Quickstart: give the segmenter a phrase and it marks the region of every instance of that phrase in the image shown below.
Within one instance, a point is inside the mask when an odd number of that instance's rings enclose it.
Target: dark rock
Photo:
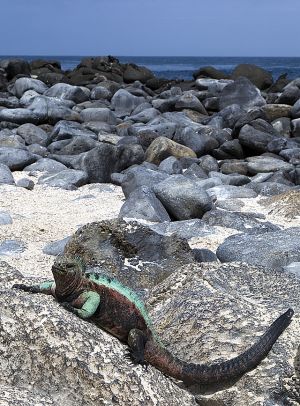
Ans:
[[[1,107],[12,108],[19,108],[20,106],[19,100],[15,97],[13,96],[9,96],[9,94],[6,95],[8,96],[4,97],[0,96],[0,105]]]
[[[26,75],[24,76],[29,76],[30,74],[30,66],[28,62],[24,60],[15,58],[10,58],[12,59],[4,59],[0,60],[0,68],[3,68],[6,73],[7,79],[9,81],[19,74]]]
[[[53,174],[53,173],[42,175],[38,180],[38,184],[42,184],[48,186],[60,188],[68,190],[73,190],[87,183],[88,178],[87,174],[83,171],[71,169],[65,169],[65,170]]]
[[[4,241],[0,243],[0,256],[15,256],[24,252],[26,248],[26,244],[21,241],[15,240],[4,240]]]
[[[133,82],[138,81],[145,83],[149,80],[154,78],[154,76],[152,72],[148,69],[144,67],[135,65],[136,64],[127,64],[125,70],[124,69],[123,79],[125,83],[129,83]]]
[[[137,166],[130,168],[126,171],[126,175],[122,183],[122,189],[126,198],[136,189],[142,186],[146,186],[151,189],[158,183],[168,178],[168,174],[159,171],[146,168],[142,166]]]
[[[231,185],[220,185],[211,188],[207,190],[207,192],[211,197],[212,198],[218,200],[230,199],[241,198],[248,198],[257,197],[257,193],[253,190],[244,187],[240,187]],[[249,185],[248,183],[247,186]]]
[[[133,115],[130,116],[130,120],[132,120],[139,123],[147,123],[155,118],[160,115],[160,113],[157,109],[153,108],[148,108],[137,114]]]
[[[157,198],[154,193],[148,186],[142,186],[137,188],[130,194],[120,210],[119,218],[141,219],[153,222],[171,221],[171,220],[166,210],[162,204]]]
[[[112,97],[112,92],[104,86],[99,85],[95,87],[94,87],[91,92],[90,97],[93,100],[100,100],[105,99],[110,100]]]
[[[50,243],[46,245],[43,249],[43,253],[47,255],[51,255],[56,256],[62,254],[65,248],[66,244],[70,241],[71,237],[69,236],[62,239],[63,240],[58,240]]]
[[[227,211],[241,211],[241,210],[245,205],[243,201],[235,199],[229,199],[225,200],[221,200],[216,202],[215,205],[217,207],[223,209]]]
[[[75,102],[76,104],[81,103],[89,99],[89,90],[88,93],[81,88],[82,87],[75,86],[65,83],[57,83],[47,90],[44,94],[49,97],[53,97],[64,100],[71,100]]]
[[[121,171],[135,164],[140,164],[144,158],[144,153],[140,145],[127,145],[115,146],[103,143],[99,143],[99,145],[91,150],[74,157],[71,162],[73,167],[76,169],[80,169],[84,171],[88,174],[88,179],[89,183],[99,182],[101,183],[110,182],[112,173]]]
[[[99,144],[96,140],[88,136],[82,136],[84,135],[80,136],[73,136],[71,140],[69,140],[67,144],[62,146],[60,149],[56,150],[55,154],[68,155],[76,155],[90,150],[98,146]]]
[[[259,90],[245,77],[240,77],[233,83],[228,84],[222,91],[220,97],[219,105],[221,110],[228,106],[233,104],[237,104],[244,109],[248,109],[265,105],[266,103],[264,99],[261,95]]]
[[[276,132],[282,136],[286,137],[290,137],[291,129],[291,119],[286,117],[282,117],[284,118],[279,118],[273,121],[272,124],[272,125]]]
[[[111,106],[115,111],[116,115],[120,117],[124,117],[129,115],[133,112],[135,108],[144,102],[145,102],[145,98],[143,97],[139,97],[135,96],[130,93],[125,89],[121,89],[116,92],[112,98],[111,102]]]
[[[230,80],[220,79],[222,80],[203,78],[202,80],[201,78],[196,80],[196,85],[198,89],[202,90],[206,90],[213,96],[218,96],[221,91],[229,84],[233,83],[232,79]]]
[[[193,181],[193,180],[182,175],[170,175],[168,178],[154,186],[154,192],[172,217],[177,220],[186,220],[194,218],[201,218],[205,212],[212,208],[212,201],[204,189],[198,186],[197,182]]]
[[[268,88],[273,84],[273,80],[272,75],[271,73],[255,65],[249,64],[241,64],[237,66],[236,67],[232,72],[232,76],[235,80],[242,76],[248,78],[254,85],[260,89],[264,89]]]
[[[200,263],[205,262],[217,262],[218,260],[218,259],[215,253],[208,249],[202,249],[196,248],[192,250],[194,255],[195,261]]]
[[[221,145],[220,146],[220,147],[216,149],[212,152],[214,157],[218,159],[226,159],[231,158],[242,159],[244,156],[244,152],[242,147],[238,139],[234,139],[234,140],[227,141]]]
[[[247,167],[249,172],[250,173],[254,175],[255,174],[263,172],[274,172],[280,170],[285,171],[289,171],[293,169],[294,169],[293,165],[284,161],[282,161],[278,156],[278,159],[272,157],[262,156],[258,156],[256,157],[252,157],[246,158],[246,161],[248,161]]]
[[[299,147],[283,149],[279,154],[282,157],[286,160],[288,161],[294,158],[295,159],[300,159],[300,145],[299,143]]]
[[[199,158],[199,166],[208,173],[208,172],[213,171],[218,171],[219,169],[219,165],[216,159],[213,157],[209,155],[205,155]]]
[[[12,222],[12,218],[11,216],[8,212],[4,211],[0,211],[0,225],[5,225],[12,224],[13,220]]]
[[[234,174],[247,175],[248,171],[247,164],[248,166],[247,162],[239,160],[228,160],[230,161],[225,161],[221,164],[220,169],[221,172],[225,174]]]
[[[146,151],[146,161],[153,163],[158,164],[169,156],[173,156],[177,158],[185,157],[189,157],[196,158],[196,153],[191,149],[178,143],[171,140],[165,137],[158,137],[152,142]]]
[[[38,171],[50,173],[55,173],[63,171],[69,168],[66,167],[66,166],[59,162],[55,160],[47,158],[44,158],[40,159],[36,162],[32,164],[25,167],[23,171]]]
[[[300,228],[295,227],[283,230],[271,232],[264,234],[237,234],[229,237],[217,248],[217,255],[221,262],[225,262],[240,261],[255,265],[264,266],[270,268],[280,269],[284,266],[286,266],[293,262],[300,260]]]
[[[255,129],[253,126],[246,124],[240,131],[239,136],[239,140],[242,146],[249,149],[254,152],[259,153],[266,152],[268,144],[275,137],[272,134]]]
[[[197,97],[191,92],[184,92],[177,100],[175,104],[175,109],[178,110],[189,109],[197,111],[205,115],[207,115],[207,113],[204,107]]]
[[[117,120],[115,115],[114,114],[110,109],[106,108],[89,108],[82,110],[80,114],[81,120],[86,122],[91,121],[100,121],[104,122],[108,124],[115,125],[117,124]]]
[[[206,222],[211,226],[216,226],[230,228],[247,233],[255,231],[257,233],[263,233],[280,230],[279,227],[269,222],[262,222],[257,219],[257,215],[252,213],[230,212],[224,210],[214,209],[204,214],[202,220]]]
[[[22,178],[17,181],[16,186],[24,188],[28,190],[33,190],[34,186],[34,182],[31,180],[26,178]]]
[[[249,177],[239,174],[226,174],[219,172],[210,172],[209,175],[210,178],[217,178],[221,179],[222,183],[225,185],[241,186],[246,184],[250,182],[250,181]]]
[[[28,165],[36,161],[36,156],[35,156],[26,150],[25,149],[6,147],[0,147],[0,163],[8,166],[11,170],[15,171],[16,170],[21,170]]]
[[[298,291],[300,284],[296,276],[282,272],[243,264],[224,264],[211,263],[207,264],[189,264],[181,268],[153,290],[149,302],[154,308],[151,314],[163,342],[170,343],[167,348],[181,359],[189,360],[194,363],[209,364],[230,359],[252,345],[256,337],[260,336],[272,322],[289,307],[299,309]],[[198,404],[210,406],[231,405],[253,405],[258,402],[266,405],[285,404],[287,390],[291,394],[291,388],[299,387],[293,362],[297,363],[299,356],[295,357],[299,344],[299,324],[295,316],[286,333],[282,335],[261,365],[250,373],[243,376],[233,384],[228,385],[204,392],[203,387],[193,388]],[[189,333],[183,339],[183,330]],[[290,401],[290,405],[298,403]],[[294,373],[293,380],[290,376]]]
[[[37,124],[41,121],[42,117],[38,113],[28,109],[18,108],[14,109],[4,109],[0,110],[0,121],[1,121],[11,122],[17,124],[32,123]]]
[[[284,184],[282,184],[275,182],[270,182],[266,181],[262,183],[255,182],[251,182],[247,184],[247,188],[249,188],[253,191],[254,191],[258,194],[264,196],[272,196],[280,194],[291,190],[291,187]]]
[[[291,116],[293,119],[300,118],[300,98],[293,106],[291,110]]]
[[[38,144],[42,146],[47,146],[49,142],[49,137],[46,133],[45,131],[38,127],[33,124],[28,123],[22,125],[18,128],[16,132],[23,138],[27,145],[36,144]]]
[[[280,118],[285,117],[289,117],[290,115],[291,110],[291,106],[290,106],[286,104],[267,104],[261,108],[264,112],[268,121],[273,121]]]
[[[36,96],[28,108],[32,113],[38,117],[40,122],[47,122],[54,125],[57,121],[63,120],[80,121],[80,116],[74,111],[70,109],[70,103],[66,100],[61,100],[44,96]]]
[[[300,135],[300,118],[296,119],[295,119],[291,121],[291,125],[292,135],[294,137],[299,137]]]
[[[176,124],[172,123],[163,123],[156,125],[145,125],[143,126],[135,124],[129,128],[129,133],[134,136],[137,136],[140,141],[141,145],[143,145],[147,149],[151,143],[157,138],[162,136],[168,138],[172,138],[175,132],[176,128]]]
[[[26,91],[29,90],[33,90],[39,94],[42,94],[48,90],[48,86],[46,84],[39,80],[35,79],[22,77],[16,80],[12,89],[13,94],[19,98],[21,98]]]
[[[196,163],[194,163],[184,172],[184,176],[196,179],[207,179],[208,177],[206,171],[200,166]]]
[[[15,183],[13,176],[11,172],[11,171],[7,165],[0,163],[0,184],[7,184],[14,185]]]
[[[205,99],[204,98],[203,104],[204,108],[208,111],[219,111],[219,97],[215,97],[217,96],[213,97],[209,97]]]
[[[84,128],[82,124],[75,122],[63,120],[60,120],[54,127],[51,133],[51,137],[52,141],[56,141],[65,139],[69,139],[76,136],[80,136],[89,137],[93,139],[97,139],[97,138],[96,134],[92,131],[86,128]]]
[[[211,66],[206,66],[200,68],[192,74],[195,80],[199,78],[200,77],[206,77],[214,79],[227,79],[230,77],[229,76],[220,70],[217,69]]]
[[[280,104],[294,105],[299,98],[300,100],[300,89],[296,86],[290,86],[286,87],[278,98],[276,102]]]
[[[80,255],[87,265],[91,264],[99,266],[99,271],[114,275],[123,283],[139,290],[152,287],[159,283],[172,273],[176,266],[193,262],[193,257],[187,241],[176,236],[162,236],[149,228],[136,222],[131,222],[127,223],[121,220],[112,220],[92,223],[82,227],[73,235],[66,247],[64,252],[66,255],[75,256]]]
[[[201,238],[215,233],[215,228],[210,226],[201,219],[192,219],[190,220],[175,221],[169,222],[165,222],[158,224],[153,225],[149,225],[150,228],[155,231],[159,234],[167,236],[170,236],[175,234],[180,237],[189,240],[195,238]]]
[[[181,162],[176,158],[172,156],[171,156],[160,162],[158,169],[163,172],[165,172],[171,175],[174,174],[181,174],[183,170]]]
[[[185,127],[185,128],[177,130],[172,140],[183,145],[184,145],[192,150],[199,156],[203,155],[210,151],[219,146],[219,142],[211,136],[202,132],[200,133],[189,127]]]

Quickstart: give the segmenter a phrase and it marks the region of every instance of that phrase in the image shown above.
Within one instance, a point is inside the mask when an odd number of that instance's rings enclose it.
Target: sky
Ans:
[[[0,55],[90,55],[147,56],[300,56],[300,26],[299,22],[300,10],[300,0],[124,0],[1,0],[0,40]]]

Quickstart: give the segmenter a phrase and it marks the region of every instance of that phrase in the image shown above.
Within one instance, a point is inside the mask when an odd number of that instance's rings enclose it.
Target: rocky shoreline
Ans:
[[[137,390],[130,401],[133,405],[222,404],[230,405],[297,404],[300,398],[299,366],[297,353],[299,330],[300,227],[300,78],[290,81],[283,75],[275,83],[269,73],[253,65],[239,65],[230,76],[209,66],[195,72],[193,81],[173,81],[156,78],[148,69],[131,64],[122,64],[114,57],[85,58],[73,71],[62,71],[58,61],[0,60],[0,255],[10,266],[2,262],[0,268],[1,301],[5,309],[5,317],[0,315],[0,342],[15,335],[16,350],[2,344],[2,354],[13,359],[10,366],[0,359],[6,391],[0,400],[14,406],[19,400],[6,401],[15,381],[18,361],[25,351],[28,361],[25,383],[15,385],[38,401],[29,400],[27,404],[59,404],[50,385],[56,385],[66,404],[113,404],[114,395],[122,405],[130,396],[130,387],[137,384]],[[227,359],[244,348],[243,337],[249,342],[282,310],[292,306],[296,312],[293,323],[275,346],[274,352],[255,370],[227,388],[195,389],[189,394],[166,379],[159,385],[159,372],[144,377],[136,366],[130,382],[120,381],[111,393],[109,376],[101,377],[102,371],[93,372],[92,365],[83,373],[77,361],[81,357],[89,365],[85,353],[73,347],[71,360],[61,360],[60,369],[71,363],[71,370],[82,377],[82,385],[74,392],[76,381],[69,376],[64,380],[55,369],[43,370],[43,351],[50,346],[49,356],[54,358],[59,346],[57,320],[63,319],[72,333],[78,332],[82,341],[87,339],[80,321],[73,326],[61,309],[55,308],[56,319],[51,316],[52,301],[40,297],[32,299],[10,290],[11,282],[27,277],[48,278],[53,256],[63,251],[84,256],[89,270],[109,273],[140,292],[148,302],[154,320],[162,337],[180,357],[195,362],[210,362],[217,358]],[[31,307],[43,308],[53,324],[34,339],[41,359],[30,372],[29,340],[16,332],[28,324],[29,336],[35,322],[25,311],[14,326],[8,322],[19,306]],[[110,337],[103,361],[113,352],[113,376],[123,375],[120,363],[122,348]],[[105,341],[107,335],[90,326],[86,330]],[[94,386],[92,373],[99,387],[93,395],[86,389]],[[197,343],[205,342],[214,355]],[[50,345],[50,335],[57,337],[57,343]],[[39,380],[38,374],[50,381],[48,385]],[[169,385],[164,398],[164,385]]]

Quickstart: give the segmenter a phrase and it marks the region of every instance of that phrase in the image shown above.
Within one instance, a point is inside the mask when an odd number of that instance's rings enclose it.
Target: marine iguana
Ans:
[[[20,283],[12,287],[34,293],[42,293],[54,296],[63,307],[83,319],[88,319],[120,340],[128,344],[131,358],[134,363],[145,365],[149,363],[165,374],[182,381],[188,386],[195,384],[210,384],[221,383],[239,377],[246,372],[254,369],[268,353],[277,339],[289,324],[293,315],[293,310],[289,309],[272,323],[266,332],[250,348],[240,355],[227,361],[210,365],[197,364],[184,362],[171,354],[163,345],[156,336],[144,305],[132,291],[113,279],[99,274],[85,273],[79,261],[62,255],[57,257],[52,268],[54,281],[45,282],[39,285],[29,286]]]

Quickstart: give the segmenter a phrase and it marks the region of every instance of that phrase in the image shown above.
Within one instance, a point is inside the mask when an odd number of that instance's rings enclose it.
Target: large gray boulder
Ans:
[[[258,367],[234,382],[207,388],[196,386],[190,389],[195,393],[198,405],[249,405],[262,406],[297,405],[300,399],[299,370],[299,351],[298,355],[300,320],[299,316],[300,306],[299,296],[300,280],[294,275],[278,271],[236,263],[221,266],[215,263],[188,265],[180,268],[153,290],[148,303],[152,308],[151,315],[159,334],[168,349],[180,358],[193,363],[210,364],[231,359],[244,351],[257,340],[274,320],[291,306],[296,312],[287,329],[279,338],[268,355]]]
[[[271,73],[260,67],[252,64],[240,64],[235,67],[235,68],[232,73],[232,79],[236,79],[242,76],[247,78],[257,87],[262,90],[270,87],[273,83],[273,78]]]
[[[151,189],[158,183],[168,178],[168,174],[139,165],[128,169],[122,182],[122,189],[126,198],[136,189],[142,186],[146,186]]]
[[[204,213],[212,208],[212,201],[206,191],[197,184],[197,182],[182,175],[171,175],[165,180],[157,184],[153,189],[156,195],[173,218],[177,220],[185,220],[202,217]]]
[[[111,106],[112,108],[119,117],[124,117],[130,115],[136,107],[145,102],[145,98],[143,97],[139,97],[135,96],[127,91],[126,89],[119,89],[114,95],[111,100]]]
[[[13,171],[17,170],[21,170],[26,166],[31,164],[37,160],[37,157],[25,149],[6,147],[0,147],[0,163],[6,165],[10,168],[9,169]]]
[[[175,235],[171,236],[164,236],[157,233],[146,226],[134,221],[126,222],[123,220],[118,219],[91,223],[82,227],[72,236],[65,249],[64,253],[73,257],[80,255],[87,266],[87,271],[102,272],[115,276],[119,280],[126,285],[134,288],[143,294],[170,275],[178,265],[193,262],[193,254],[186,240]]]
[[[250,125],[246,124],[240,131],[239,136],[239,141],[242,146],[247,148],[254,152],[259,153],[266,152],[268,149],[268,144],[274,139],[274,135],[264,131],[259,130]]]
[[[0,68],[4,69],[5,72],[7,77],[7,80],[10,80],[16,76],[16,75],[21,74],[27,76],[31,75],[30,74],[30,66],[28,62],[22,59],[16,58],[9,58],[5,59],[1,59],[0,62]]]
[[[65,83],[58,83],[54,85],[44,93],[46,97],[47,96],[65,100],[71,100],[75,102],[76,104],[81,103],[88,100],[89,98],[89,93],[90,93],[88,89],[83,90],[81,87],[77,86],[73,86],[69,84]]]
[[[29,110],[38,117],[40,122],[54,124],[59,121],[62,120],[80,121],[79,114],[71,109],[70,106],[73,104],[65,100],[61,100],[56,98],[43,96],[36,96],[33,101],[28,107]]]
[[[114,113],[109,109],[105,107],[101,108],[87,108],[81,111],[80,116],[81,120],[85,122],[94,121],[100,121],[104,122],[108,124],[115,125],[117,124],[117,119]]]
[[[60,172],[67,169],[67,167],[61,163],[55,160],[48,158],[41,158],[36,162],[27,166],[22,170],[27,171],[38,171],[51,173],[55,173]]]
[[[35,125],[30,123],[26,123],[18,127],[16,131],[19,135],[23,138],[27,145],[36,144],[42,145],[43,146],[47,146],[49,142],[49,137],[45,131],[41,128],[36,126]]]
[[[48,173],[41,176],[38,181],[38,184],[43,185],[69,190],[73,190],[80,186],[81,186],[87,183],[88,178],[87,174],[83,171],[71,169],[66,169],[60,172],[52,173]]]
[[[81,124],[76,122],[64,120],[60,120],[62,121],[57,122],[53,129],[51,133],[51,137],[52,141],[57,141],[65,139],[69,139],[76,136],[80,136],[89,137],[94,139],[98,139],[97,138],[96,134],[92,131],[86,128]]]
[[[48,86],[44,83],[41,81],[37,79],[27,78],[23,77],[16,80],[12,89],[12,93],[19,98],[21,98],[25,92],[29,90],[33,90],[39,94],[42,94],[48,90]]]
[[[246,110],[251,108],[265,105],[266,103],[260,92],[258,88],[251,83],[247,78],[243,77],[239,77],[235,82],[227,85],[222,91],[220,95],[219,106],[220,110],[224,109],[224,108],[233,104],[237,104]]]
[[[3,121],[9,122],[17,124],[32,123],[37,124],[42,121],[43,117],[38,113],[40,112],[33,111],[30,109],[24,108],[6,109],[7,108],[0,110],[0,122]]]
[[[0,184],[7,184],[14,185],[15,183],[12,173],[8,166],[2,163],[0,163]]]
[[[0,267],[0,304],[2,309],[0,317],[1,353],[0,376],[0,404],[7,406],[49,406],[72,406],[76,405],[93,406],[100,404],[111,405],[115,403],[122,405],[130,403],[135,406],[150,405],[173,406],[196,406],[195,398],[151,366],[146,374],[141,366],[134,366],[126,359],[127,347],[116,339],[99,328],[67,312],[51,297],[46,295],[35,295],[11,289],[13,283],[39,283],[38,279],[32,280],[23,279],[20,274],[2,261]]]
[[[158,222],[171,221],[171,220],[166,210],[162,204],[157,198],[152,190],[147,186],[141,186],[133,191],[128,197],[125,202],[120,209],[119,218],[141,219],[153,222]]]
[[[249,264],[267,266],[265,267],[280,269],[284,266],[286,266],[293,262],[300,262],[300,227],[294,227],[283,230],[271,232],[264,234],[256,234],[250,235],[246,233],[234,235],[227,238],[217,249],[217,257],[223,262],[243,261]]]

